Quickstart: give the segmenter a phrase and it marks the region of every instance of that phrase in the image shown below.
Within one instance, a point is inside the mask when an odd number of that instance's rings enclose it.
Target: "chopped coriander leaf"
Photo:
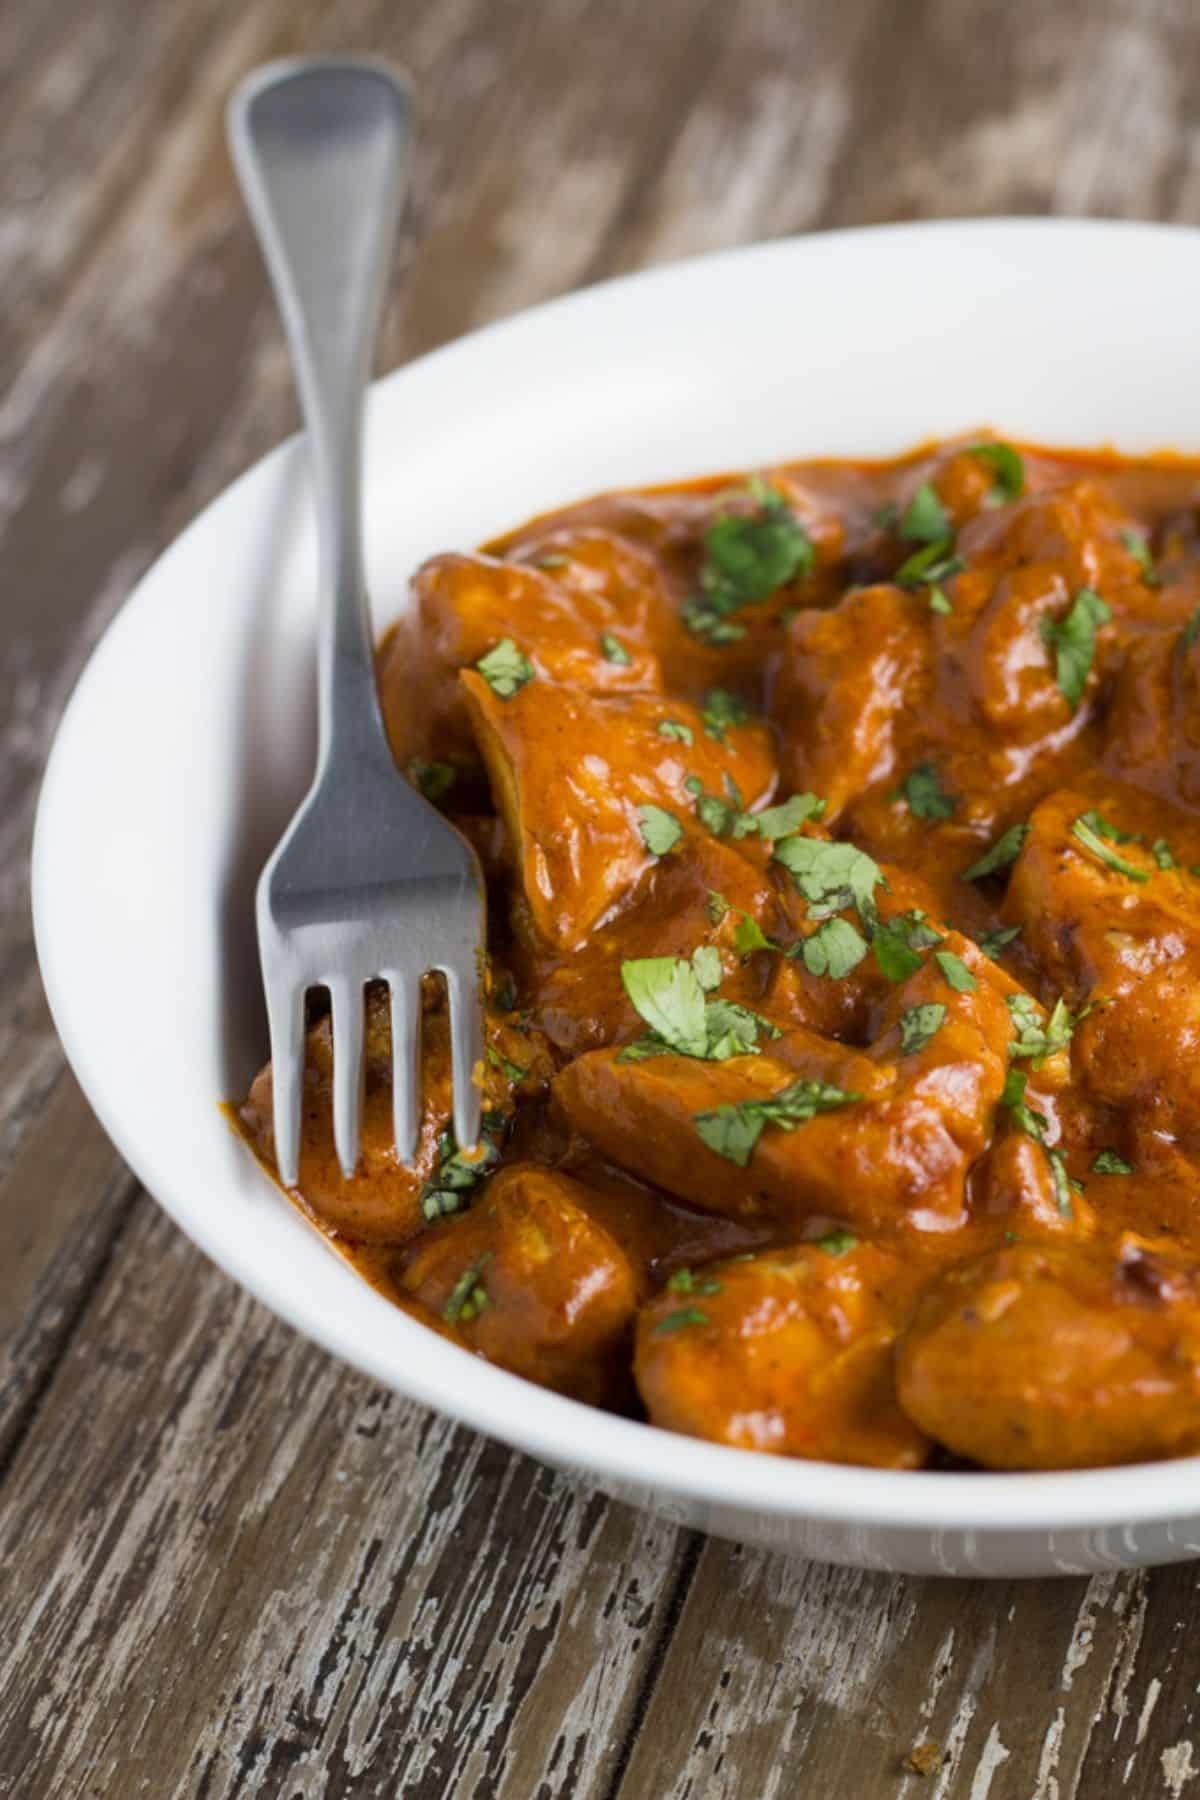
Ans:
[[[772,940],[765,934],[757,921],[748,915],[744,915],[734,929],[734,944],[739,954],[745,955],[756,950],[777,948]]]
[[[914,816],[925,821],[941,821],[952,817],[957,807],[957,799],[943,790],[936,768],[929,762],[922,762],[914,767],[902,783],[897,796],[903,799]]]
[[[719,926],[730,911],[730,903],[721,895],[715,891],[709,890],[706,901],[706,911],[710,921],[714,927]]]
[[[727,836],[734,828],[736,821],[736,812],[729,802],[717,796],[701,791],[695,802],[696,817],[701,825],[716,837]]]
[[[706,992],[712,992],[720,986],[722,975],[720,955],[714,946],[701,946],[694,951],[691,958],[691,967],[702,989]]]
[[[942,1026],[947,1016],[947,1007],[941,1003],[926,1003],[908,1009],[901,1017],[901,1054],[906,1055],[914,1053],[924,1048]]]
[[[1047,1059],[1068,1047],[1078,1020],[1071,1012],[1060,995],[1043,1024],[1043,1011],[1028,993],[1008,994],[1006,1003],[1017,1034],[1009,1049],[1011,1059],[1030,1058],[1033,1069],[1040,1068]]]
[[[492,1168],[499,1159],[500,1151],[488,1132],[503,1130],[504,1119],[485,1115],[485,1130],[478,1150],[468,1158],[457,1147],[452,1131],[443,1132],[438,1142],[439,1164],[421,1192],[421,1205],[427,1222],[458,1211],[467,1203],[464,1197]]]
[[[989,466],[994,476],[994,485],[988,497],[987,505],[998,506],[1019,498],[1025,488],[1025,477],[1023,459],[1013,446],[1004,442],[977,444],[969,447],[969,453]]]
[[[1121,542],[1137,563],[1144,583],[1148,586],[1161,586],[1161,576],[1156,572],[1152,555],[1146,535],[1138,530],[1127,528],[1120,531]]]
[[[894,580],[902,587],[914,588],[923,584],[934,586],[956,574],[964,567],[963,560],[954,553],[953,539],[947,538],[924,545],[909,555],[895,572]]]
[[[890,531],[895,529],[898,524],[900,515],[898,505],[894,502],[887,502],[879,507],[872,517],[872,522],[876,528],[882,531]]]
[[[824,1112],[835,1110],[859,1100],[861,1096],[818,1081],[802,1079],[792,1083],[775,1095],[764,1099],[725,1104],[712,1111],[695,1115],[694,1122],[698,1134],[708,1147],[740,1167],[746,1167],[764,1127],[769,1124],[790,1130]]]
[[[516,1009],[517,999],[515,984],[511,975],[506,975],[503,980],[496,988],[493,996],[494,1004],[497,1010],[503,1012],[511,1012]]]
[[[1125,1176],[1134,1174],[1134,1166],[1115,1151],[1105,1149],[1096,1154],[1090,1166],[1092,1173]]]
[[[600,640],[602,657],[611,664],[621,666],[631,666],[632,658],[629,652],[621,642],[610,633],[604,633]]]
[[[1181,645],[1184,650],[1189,650],[1195,643],[1200,633],[1200,605],[1193,610],[1186,623],[1181,634]]]
[[[1078,591],[1069,610],[1060,621],[1045,615],[1041,622],[1041,635],[1044,643],[1055,652],[1056,681],[1072,711],[1076,710],[1082,698],[1094,658],[1097,631],[1112,619],[1111,608],[1094,590],[1084,587]]]
[[[930,585],[927,598],[930,609],[933,613],[945,616],[952,614],[953,608],[951,603],[940,586],[935,583]]]
[[[728,729],[746,724],[750,718],[750,711],[738,695],[719,687],[708,690],[705,695],[701,715],[706,735],[722,744]]]
[[[1094,809],[1090,809],[1080,816],[1084,823],[1099,836],[1113,843],[1120,844],[1142,842],[1141,834],[1128,832],[1115,825]]]
[[[707,1003],[705,1017],[707,1040],[706,1059],[714,1061],[724,1061],[731,1057],[747,1054],[757,1050],[761,1037],[774,1038],[780,1035],[779,1028],[758,1014],[738,1003],[717,998]]]
[[[981,857],[963,872],[963,880],[975,881],[1009,866],[1018,856],[1030,828],[1027,823],[1018,823],[1008,828]]]
[[[707,1043],[704,991],[693,967],[683,960],[672,957],[657,957],[624,961],[621,965],[621,978],[626,994],[637,1013],[668,1048],[692,1057],[704,1057]]]
[[[808,820],[820,818],[826,809],[826,802],[815,795],[807,792],[791,796],[787,801],[757,813],[744,815],[744,822],[748,829],[741,835],[748,835],[752,831],[764,839],[776,842],[796,833]]]
[[[457,772],[453,764],[442,761],[425,761],[414,757],[407,765],[407,774],[427,800],[435,803],[442,798],[455,783]]]
[[[557,569],[568,565],[569,559],[565,554],[552,552],[538,557],[535,561],[535,566],[544,570]]]
[[[443,1317],[447,1323],[454,1324],[469,1322],[490,1304],[489,1298],[480,1278],[481,1272],[491,1258],[492,1253],[487,1251],[462,1273],[452,1290],[443,1309]]]
[[[999,952],[1005,948],[1019,936],[1021,931],[1020,926],[998,928],[981,934],[977,941],[979,949],[991,960],[996,960]]]
[[[856,967],[867,953],[868,945],[854,926],[844,919],[833,917],[822,923],[814,933],[804,941],[801,950],[801,958],[806,968],[815,976],[840,979]]]
[[[1068,1174],[1064,1155],[1060,1149],[1048,1149],[1046,1153],[1050,1168],[1057,1209],[1061,1216],[1068,1218],[1073,1217],[1072,1190],[1074,1184]]]
[[[655,805],[643,804],[637,807],[642,840],[647,850],[657,858],[669,853],[679,841],[683,834],[683,828],[673,814]]]
[[[665,719],[659,721],[657,727],[657,734],[665,739],[683,743],[690,746],[694,741],[694,735],[692,729],[684,723],[671,719]]]
[[[961,958],[952,952],[939,950],[934,952],[934,958],[951,988],[959,992],[973,992],[977,986],[976,979]]]
[[[746,628],[735,621],[721,616],[707,601],[694,599],[686,602],[681,610],[681,617],[685,626],[692,634],[713,647],[722,647],[746,637]]]
[[[696,1293],[707,1296],[716,1295],[722,1291],[722,1284],[718,1279],[697,1274],[685,1266],[674,1271],[665,1284],[668,1291],[675,1293]]]
[[[812,1241],[816,1248],[833,1257],[840,1257],[857,1246],[858,1238],[847,1229],[837,1228]]]
[[[1009,1110],[1016,1125],[1023,1132],[1040,1143],[1044,1143],[1048,1122],[1045,1115],[1030,1107],[1025,1099],[1028,1077],[1023,1071],[1009,1069],[1001,1097],[1001,1104]]]
[[[872,937],[872,948],[878,968],[889,982],[898,983],[908,979],[920,967],[921,959],[918,952],[935,946],[942,941],[940,934],[930,926],[923,911],[914,908],[878,925]]]
[[[506,1058],[493,1046],[488,1045],[486,1053],[488,1062],[501,1071],[511,1083],[515,1085],[523,1081],[527,1071],[523,1066],[517,1064]]]
[[[788,869],[798,890],[808,902],[808,916],[813,919],[825,918],[850,906],[856,907],[865,926],[873,932],[878,922],[874,893],[877,886],[885,882],[882,871],[874,860],[852,845],[792,835],[776,845],[773,856]]]
[[[475,664],[476,670],[482,675],[499,699],[507,701],[512,698],[520,689],[534,678],[534,668],[511,638],[504,638]]]
[[[697,1307],[687,1307],[666,1315],[653,1326],[654,1335],[669,1335],[687,1327],[709,1324],[709,1316]]]
[[[1150,849],[1159,870],[1171,870],[1178,866],[1166,840],[1160,837],[1151,844]]]
[[[908,541],[924,544],[936,543],[952,537],[952,526],[950,518],[931,483],[925,482],[918,487],[901,518],[899,528],[900,535]]]
[[[1113,871],[1137,882],[1144,883],[1149,880],[1149,873],[1116,854],[1088,822],[1086,814],[1074,820],[1071,831],[1073,837],[1082,848]]]
[[[811,570],[814,559],[813,545],[801,521],[794,515],[782,495],[760,480],[749,488],[759,508],[755,515],[725,514],[715,519],[704,536],[705,559],[699,579],[706,596],[718,612],[733,611],[765,599],[782,586]]]
[[[700,778],[694,775],[688,775],[684,780],[683,784],[686,791],[693,796],[699,796],[704,793],[703,783]]]

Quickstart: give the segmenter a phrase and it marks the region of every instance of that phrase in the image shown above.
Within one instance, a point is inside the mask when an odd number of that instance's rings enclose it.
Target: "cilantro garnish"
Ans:
[[[937,544],[951,538],[953,530],[950,518],[931,483],[925,482],[918,487],[899,522],[899,535],[907,540],[922,544]]]
[[[835,1258],[840,1257],[857,1246],[858,1240],[856,1236],[844,1228],[836,1228],[816,1239],[812,1240],[814,1247]]]
[[[947,1007],[941,1003],[925,1003],[908,1009],[901,1017],[901,1053],[905,1055],[912,1054],[924,1048],[944,1023],[947,1016]]]
[[[604,633],[600,640],[602,657],[611,664],[621,666],[631,666],[632,658],[629,652],[621,642],[610,633]]]
[[[1160,837],[1151,844],[1150,849],[1159,870],[1170,870],[1177,867],[1176,860],[1166,840]]]
[[[666,1289],[671,1292],[688,1294],[695,1293],[705,1296],[716,1295],[722,1291],[722,1283],[716,1278],[697,1274],[688,1267],[683,1266],[673,1272],[666,1282]]]
[[[958,992],[973,992],[977,985],[976,979],[961,958],[952,952],[939,950],[934,952],[934,958],[951,988]]]
[[[1197,638],[1200,634],[1200,605],[1192,611],[1183,629],[1181,635],[1181,645],[1184,650],[1189,650],[1195,643]]]
[[[991,960],[996,960],[999,952],[1015,940],[1020,934],[1021,926],[1011,926],[998,928],[981,934],[977,941],[979,949]]]
[[[1111,620],[1111,608],[1094,590],[1084,587],[1078,591],[1069,610],[1060,621],[1044,615],[1040,628],[1043,642],[1054,651],[1057,683],[1073,712],[1079,705],[1094,658],[1097,630]]]
[[[916,972],[922,963],[919,951],[934,947],[942,941],[940,934],[930,926],[923,911],[914,908],[878,925],[872,937],[872,948],[878,967],[887,980],[893,983],[903,982]]]
[[[694,951],[690,960],[692,969],[702,989],[706,992],[715,991],[720,985],[722,977],[722,970],[719,950],[712,946],[701,946]]]
[[[525,1068],[506,1058],[493,1045],[488,1045],[486,1053],[488,1062],[499,1069],[512,1084],[516,1085],[523,1081],[527,1072]]]
[[[774,950],[779,946],[764,933],[758,922],[748,915],[744,915],[734,928],[734,944],[739,954],[745,955],[760,949]]]
[[[642,840],[647,850],[656,857],[664,856],[671,851],[683,835],[683,828],[673,814],[653,804],[641,804],[637,809]]]
[[[468,1202],[465,1197],[494,1166],[499,1159],[500,1150],[485,1129],[478,1151],[468,1159],[458,1148],[452,1132],[446,1129],[438,1140],[439,1164],[423,1189],[421,1199],[423,1216],[429,1222],[458,1211]],[[503,1121],[497,1116],[493,1120],[493,1129],[499,1129]]]
[[[876,887],[885,881],[882,871],[873,859],[853,845],[792,835],[776,845],[773,857],[789,870],[796,886],[808,903],[808,917],[815,919],[825,918],[850,906],[856,907],[864,924],[873,932],[878,920],[874,895]]]
[[[1067,1048],[1079,1019],[1072,1014],[1061,995],[1044,1021],[1042,1010],[1029,994],[1019,993],[1007,995],[1006,1003],[1017,1034],[1009,1049],[1010,1058],[1030,1058],[1032,1067],[1037,1070],[1050,1057]]]
[[[947,613],[952,611],[950,603],[938,585],[960,571],[965,564],[954,552],[953,539],[946,538],[922,546],[911,554],[896,570],[894,578],[897,584],[906,588],[914,588],[923,584],[931,588],[930,603],[934,610]],[[936,604],[933,598],[934,592],[938,597]]]
[[[975,881],[1009,866],[1018,856],[1030,828],[1027,823],[1018,823],[1008,828],[979,859],[963,871],[963,880]]]
[[[814,561],[814,549],[806,529],[777,491],[759,479],[747,484],[758,509],[752,515],[724,514],[715,518],[704,535],[704,559],[699,576],[702,593],[683,608],[684,623],[696,635],[716,644],[732,641],[744,634],[744,628],[731,622],[728,615],[766,599],[787,583],[810,572]]]
[[[1023,1071],[1009,1069],[1001,1096],[1001,1104],[1009,1110],[1018,1129],[1038,1142],[1044,1144],[1048,1121],[1043,1114],[1029,1106],[1025,1099],[1028,1077]]]
[[[534,668],[511,638],[504,638],[474,665],[500,700],[508,701],[535,676]]]
[[[442,761],[425,761],[414,757],[408,762],[406,772],[425,798],[435,803],[445,796],[456,780],[457,772],[453,764]]]
[[[1057,1209],[1061,1216],[1068,1218],[1073,1217],[1072,1190],[1073,1184],[1067,1170],[1065,1156],[1060,1149],[1047,1149],[1046,1154],[1050,1168],[1053,1189]]]
[[[466,1323],[473,1319],[491,1303],[480,1277],[481,1272],[491,1258],[492,1252],[487,1251],[462,1273],[452,1290],[443,1309],[443,1317],[447,1323],[454,1324]]]
[[[1076,819],[1071,828],[1071,834],[1080,846],[1095,858],[1113,871],[1139,883],[1146,883],[1149,879],[1149,872],[1119,856],[1111,849],[1093,823],[1089,823],[1089,815],[1085,814]]]
[[[784,802],[756,813],[743,815],[743,822],[747,829],[745,835],[755,833],[764,839],[777,842],[796,833],[809,819],[819,819],[826,810],[826,802],[814,794],[806,792],[794,795]]]
[[[801,1079],[790,1084],[775,1095],[763,1099],[729,1103],[694,1117],[697,1133],[710,1149],[741,1167],[746,1167],[764,1128],[768,1123],[789,1131],[824,1112],[837,1110],[863,1097],[819,1081]]]
[[[570,559],[562,553],[552,552],[543,555],[535,559],[535,566],[544,570],[554,569],[567,566]]]
[[[1114,1151],[1105,1149],[1096,1154],[1090,1166],[1093,1173],[1125,1176],[1134,1174],[1134,1166]]]
[[[914,816],[924,821],[941,821],[952,817],[957,807],[957,799],[942,788],[938,773],[932,762],[922,762],[912,769],[900,786],[897,797],[903,799]]]
[[[1153,557],[1147,538],[1143,532],[1133,529],[1127,528],[1121,530],[1119,535],[1122,543],[1138,565],[1143,582],[1148,586],[1156,587],[1162,585],[1162,579],[1155,569]]]
[[[658,722],[656,729],[659,736],[670,741],[680,742],[686,745],[692,745],[694,741],[694,734],[691,727],[682,722],[667,717]]]
[[[621,964],[621,977],[628,998],[651,1032],[623,1049],[617,1054],[621,1062],[638,1061],[671,1052],[699,1059],[720,1061],[756,1050],[761,1036],[779,1036],[778,1028],[749,1009],[731,1001],[704,998],[720,983],[720,955],[712,946],[702,946],[689,961],[668,957],[629,960]]]
[[[833,917],[822,923],[814,933],[804,940],[800,948],[800,956],[809,972],[816,976],[839,979],[849,973],[867,953],[868,945],[854,926],[844,919]]]
[[[666,1315],[653,1326],[654,1335],[669,1335],[688,1327],[698,1325],[705,1325],[710,1322],[707,1313],[697,1307],[688,1307]]]
[[[706,911],[710,921],[714,927],[719,926],[730,910],[730,903],[718,892],[709,890],[706,901]]]
[[[719,743],[724,743],[728,729],[746,724],[750,718],[750,710],[739,696],[720,687],[708,690],[704,696],[701,716],[706,735]]]
[[[999,506],[1018,498],[1024,492],[1025,480],[1023,459],[1013,446],[1004,442],[976,444],[968,447],[968,453],[989,466],[994,476],[994,484],[987,498],[987,505]]]

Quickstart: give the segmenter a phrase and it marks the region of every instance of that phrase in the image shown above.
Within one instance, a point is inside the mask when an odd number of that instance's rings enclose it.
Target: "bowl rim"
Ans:
[[[68,1061],[105,1131],[145,1188],[210,1259],[296,1330],[389,1388],[545,1462],[651,1493],[659,1507],[670,1497],[816,1522],[928,1532],[1056,1532],[1175,1521],[1195,1507],[1200,1490],[1200,1456],[1103,1468],[1041,1472],[900,1471],[763,1455],[684,1436],[608,1413],[536,1386],[429,1332],[363,1283],[363,1304],[387,1308],[397,1354],[380,1355],[342,1321],[313,1320],[288,1280],[248,1255],[181,1201],[179,1168],[127,1133],[97,1038],[75,1005],[57,939],[47,922],[65,800],[81,750],[82,701],[137,624],[137,603],[151,581],[183,555],[211,515],[293,453],[299,439],[294,435],[256,461],[210,502],[146,569],[92,651],[58,723],[42,781],[32,839],[32,897],[35,941],[46,995]],[[1200,246],[1200,229],[1148,221],[1009,216],[900,222],[784,237],[690,257],[597,282],[484,325],[391,372],[372,386],[383,391],[418,369],[432,374],[467,346],[488,338],[495,345],[540,323],[604,307],[613,291],[679,286],[700,270],[819,254],[826,244],[954,236],[975,240],[1072,235]]]

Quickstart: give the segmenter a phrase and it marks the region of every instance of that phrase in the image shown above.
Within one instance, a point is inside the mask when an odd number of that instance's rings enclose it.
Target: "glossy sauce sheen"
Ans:
[[[390,1145],[390,1042],[385,1002],[369,991],[364,1156],[350,1182],[332,1150],[328,1019],[311,1021],[299,1204],[373,1284],[433,1329],[528,1379],[695,1436],[769,1452],[902,1468],[950,1460],[1007,1469],[1127,1462],[1200,1450],[1200,463],[1059,452],[967,438],[885,463],[815,462],[591,501],[538,520],[476,554],[436,557],[415,576],[413,608],[380,647],[381,698],[398,762],[474,841],[491,895],[485,1149],[464,1157],[449,1138],[449,1069],[443,993],[426,981],[423,1128],[416,1168],[400,1168]],[[244,1130],[270,1165],[269,1070],[240,1109]]]

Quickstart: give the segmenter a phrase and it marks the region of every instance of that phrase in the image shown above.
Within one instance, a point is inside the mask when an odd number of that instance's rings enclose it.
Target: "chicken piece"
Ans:
[[[738,1217],[768,1217],[793,1230],[815,1215],[842,1218],[873,1236],[952,1230],[965,1221],[965,1173],[986,1144],[1006,1076],[1006,1050],[1013,1034],[1005,997],[1016,985],[953,932],[943,940],[944,951],[969,966],[970,991],[956,991],[932,956],[910,979],[893,989],[881,1011],[880,1035],[868,1054],[856,1052],[801,1028],[784,1034],[765,1052],[714,1062],[669,1053],[638,1062],[608,1049],[580,1057],[557,1076],[552,1093],[572,1125],[616,1163],[693,1203]]]
[[[1054,793],[1036,809],[1009,885],[1005,906],[1048,984],[1064,994],[1072,1008],[1094,1007],[1075,1033],[1074,1068],[1094,1099],[1150,1115],[1158,1129],[1178,1134],[1200,1130],[1200,879],[1188,867],[1200,859],[1200,824],[1137,790],[1115,786]],[[1176,867],[1158,866],[1169,855]]]
[[[500,811],[521,864],[526,911],[537,939],[562,951],[576,947],[621,903],[658,856],[669,856],[687,836],[704,834],[706,805],[751,807],[769,797],[777,780],[770,737],[762,722],[749,721],[708,731],[703,713],[682,701],[649,695],[599,697],[547,682],[529,681],[508,699],[500,697],[480,674],[468,670],[459,678]]]
[[[594,1404],[621,1405],[630,1395],[629,1357],[639,1282],[633,1266],[610,1234],[588,1214],[587,1188],[566,1176],[529,1164],[515,1164],[499,1172],[467,1213],[428,1231],[398,1254],[392,1271],[400,1292],[418,1301],[456,1333],[463,1344],[514,1374]]]
[[[1118,672],[1106,725],[1105,764],[1116,778],[1159,792],[1175,793],[1186,806],[1200,807],[1200,640],[1185,624],[1178,629],[1159,632],[1131,642]]]
[[[1200,1269],[1196,1264],[1146,1250],[1129,1237],[1113,1247],[1014,1245],[947,1270],[921,1301],[896,1346],[896,1382],[902,1408],[921,1429],[960,1455],[997,1470],[1098,1466],[1180,1455],[1200,1449]]]
[[[412,581],[414,612],[389,632],[378,657],[380,699],[390,740],[399,764],[436,762],[467,769],[478,757],[457,679],[460,668],[470,668],[505,639],[513,639],[540,677],[599,693],[658,691],[662,683],[657,659],[648,641],[648,624],[656,597],[654,588],[638,581],[636,567],[622,580],[562,583],[557,569],[507,563],[482,555],[446,554],[426,562]]]
[[[762,1004],[776,958],[765,952],[743,955],[736,948],[735,933],[743,920],[752,918],[766,936],[790,935],[785,902],[777,887],[734,845],[708,835],[689,835],[674,853],[651,863],[618,918],[597,930],[574,950],[556,954],[535,947],[523,991],[552,1044],[571,1055],[640,1036],[646,1027],[628,999],[620,974],[623,962],[654,956],[690,957],[696,949],[710,944],[721,954],[721,997],[756,1009]]]
[[[326,1015],[307,1033],[298,1196],[315,1221],[331,1233],[365,1243],[402,1243],[441,1211],[450,1211],[496,1158],[498,1142],[518,1098],[533,1098],[544,1089],[553,1068],[541,1034],[516,1028],[489,1012],[487,1019],[488,1058],[480,1073],[486,1114],[493,1119],[481,1156],[458,1154],[450,1130],[452,1087],[448,1013],[428,992],[424,1011],[421,1066],[422,1113],[416,1154],[410,1167],[398,1162],[394,1145],[390,1007],[386,988],[373,986],[367,989],[364,1046],[365,1072],[360,1161],[353,1177],[344,1176],[335,1151],[332,1120],[333,1063],[330,1019]],[[275,1166],[270,1063],[256,1077],[239,1117],[263,1161]]]
[[[926,1458],[928,1441],[898,1407],[892,1368],[892,1345],[914,1282],[898,1259],[837,1231],[818,1242],[680,1272],[639,1315],[634,1375],[653,1424],[733,1446],[789,1456],[895,1468],[917,1468]]]
[[[774,680],[769,709],[783,741],[783,777],[794,788],[814,791],[826,801],[825,823],[832,824],[852,799],[873,784],[887,779],[897,772],[897,741],[900,725],[923,708],[932,678],[933,656],[932,616],[924,599],[889,585],[854,590],[829,611],[804,610],[789,623],[786,646]]]

